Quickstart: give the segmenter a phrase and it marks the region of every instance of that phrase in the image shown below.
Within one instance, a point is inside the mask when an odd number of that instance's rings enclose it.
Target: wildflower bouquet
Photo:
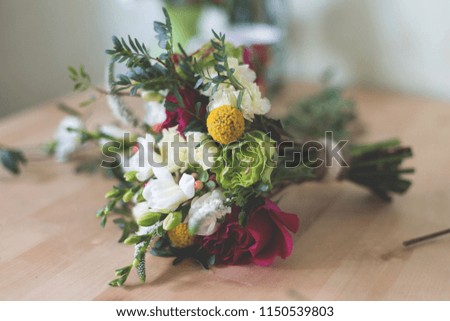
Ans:
[[[56,138],[50,149],[62,161],[88,140],[99,142],[104,155],[108,156],[102,165],[113,170],[119,181],[106,195],[108,202],[97,214],[104,226],[111,215],[124,232],[120,241],[135,247],[131,264],[116,270],[116,278],[109,285],[122,286],[134,267],[143,282],[146,277],[146,253],[173,258],[175,264],[187,258],[193,258],[207,268],[215,264],[224,265],[251,264],[268,266],[278,257],[285,259],[293,252],[292,234],[299,230],[299,219],[296,214],[283,212],[271,198],[287,185],[330,179],[349,180],[366,187],[385,200],[390,199],[390,193],[404,193],[411,183],[401,176],[413,169],[399,169],[403,159],[411,156],[411,149],[400,147],[398,140],[366,145],[351,145],[335,139],[346,137],[345,124],[354,117],[351,103],[341,98],[338,92],[330,90],[293,108],[284,122],[266,117],[272,106],[258,86],[256,76],[245,58],[244,49],[226,42],[225,35],[213,33],[213,39],[193,54],[187,54],[180,45],[175,52],[170,19],[165,10],[165,23],[155,22],[154,27],[162,53],[154,57],[139,40],[113,38],[113,48],[107,51],[111,58],[108,73],[108,89],[96,89],[106,94],[113,113],[124,125],[133,127],[132,132],[107,125],[94,132],[87,131],[79,118],[72,116],[64,120],[57,131]],[[128,95],[141,97],[146,103],[147,117],[137,117],[122,98]],[[80,70],[69,68],[76,90],[81,91],[91,88],[90,78],[81,66]],[[128,72],[116,76],[114,69],[116,64],[124,64]],[[319,140],[318,134],[329,131],[325,138]]]

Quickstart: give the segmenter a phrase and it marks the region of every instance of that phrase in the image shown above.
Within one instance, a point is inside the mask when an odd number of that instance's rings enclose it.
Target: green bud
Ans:
[[[150,226],[158,222],[161,216],[161,214],[156,212],[149,212],[141,216],[137,221],[138,225],[143,226]]]
[[[117,188],[113,188],[113,189],[109,191],[105,194],[105,198],[112,198],[116,197],[119,193],[119,190]]]
[[[142,193],[141,191],[138,195],[137,200],[138,203],[146,201],[142,194]]]
[[[136,257],[133,261],[132,266],[133,264],[133,267],[137,268],[139,266],[140,262]]]
[[[134,195],[134,192],[132,190],[128,190],[130,191],[127,191],[124,195],[122,199],[125,203],[127,203],[131,201]]]
[[[124,244],[129,245],[133,245],[138,243],[141,239],[141,237],[136,235],[131,235],[126,238],[128,239],[125,239]]]
[[[104,209],[101,209],[97,211],[96,215],[97,219],[98,217],[102,217],[104,214]]]
[[[162,100],[164,97],[160,94],[158,92],[148,91],[143,91],[141,95],[141,98],[145,101],[149,102],[153,101],[157,102]]]
[[[105,216],[109,214],[111,210],[112,209],[108,206],[106,206],[103,211],[103,215]]]
[[[124,175],[124,179],[128,182],[133,182],[137,179],[136,178],[137,171],[129,171],[131,172],[126,172]]]
[[[182,213],[179,211],[175,212],[173,212],[167,215],[163,222],[163,229],[167,231],[169,231],[171,230],[181,223],[182,217]]]

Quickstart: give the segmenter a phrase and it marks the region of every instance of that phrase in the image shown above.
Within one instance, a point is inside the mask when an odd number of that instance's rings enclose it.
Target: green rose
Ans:
[[[216,180],[222,188],[233,190],[240,186],[245,188],[262,182],[269,190],[271,187],[271,182],[270,177],[272,172],[276,165],[276,143],[267,135],[260,131],[253,131],[243,135],[239,141],[223,146],[219,152],[214,166],[211,170],[216,174]]]

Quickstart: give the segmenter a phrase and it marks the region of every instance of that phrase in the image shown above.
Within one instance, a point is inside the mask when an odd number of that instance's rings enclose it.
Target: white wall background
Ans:
[[[309,80],[314,79],[327,67],[333,67],[341,83],[348,84],[357,83],[367,85],[374,85],[412,93],[450,100],[450,1],[446,0],[290,0],[292,16],[288,68],[289,77]]]
[[[326,68],[332,67],[336,73],[336,80],[342,84],[355,84],[370,85],[450,100],[450,1],[446,0],[289,0],[291,19],[287,65],[288,78],[317,81]],[[161,18],[160,3],[156,0],[138,0],[137,4],[126,7],[120,5],[128,0],[0,0],[0,116],[69,92],[72,86],[67,77],[66,67],[83,63],[96,81],[101,81],[106,57],[103,50],[110,46],[110,39],[113,34],[125,36],[129,33],[147,42],[153,41],[152,21]]]

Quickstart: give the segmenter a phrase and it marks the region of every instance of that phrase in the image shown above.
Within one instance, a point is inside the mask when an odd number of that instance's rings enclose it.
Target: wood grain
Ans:
[[[347,183],[314,183],[288,188],[281,204],[284,210],[299,213],[302,222],[301,231],[295,238],[294,253],[286,261],[280,260],[268,268],[250,266],[217,268],[207,271],[190,262],[172,268],[170,259],[148,257],[148,281],[143,285],[133,276],[124,288],[111,288],[106,284],[114,277],[113,270],[130,263],[134,249],[117,243],[121,232],[112,224],[100,229],[94,212],[104,204],[103,196],[114,182],[99,175],[75,175],[72,164],[62,164],[51,161],[41,161],[29,164],[22,176],[16,178],[0,171],[0,299],[7,300],[272,300],[450,300],[450,237],[444,237],[404,250],[400,243],[406,239],[450,227],[450,153],[448,149],[450,134],[450,104],[428,99],[372,90],[354,89],[347,93],[357,101],[360,118],[368,129],[358,139],[367,142],[399,136],[404,143],[413,146],[415,157],[407,163],[417,168],[412,189],[403,197],[396,197],[393,203],[387,205],[373,197],[365,190]],[[30,145],[49,140],[63,114],[56,110],[55,101],[0,121],[0,138],[2,142],[19,146]],[[274,114],[283,114],[285,106],[315,89],[309,85],[291,83],[274,103]],[[108,119],[105,102],[98,102],[87,111],[91,128]],[[73,106],[88,96],[74,95],[62,99]]]

